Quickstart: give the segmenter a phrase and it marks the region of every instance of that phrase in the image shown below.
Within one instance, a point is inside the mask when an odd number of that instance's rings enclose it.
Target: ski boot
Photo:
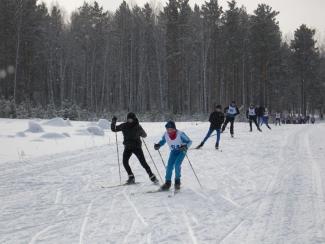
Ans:
[[[263,131],[259,128],[257,129],[261,132]]]
[[[231,137],[234,138],[234,134],[231,134]]]
[[[175,183],[174,186],[175,190],[180,190],[181,184],[180,179],[175,179]]]
[[[215,149],[217,149],[218,151],[219,147],[219,143],[216,143],[215,145]]]
[[[168,191],[171,186],[171,181],[166,181],[164,185],[161,186],[160,190],[163,191]]]
[[[195,149],[200,149],[204,144],[202,141]]]
[[[149,177],[151,181],[155,184],[158,184],[159,182],[155,175],[153,174],[152,173]]]
[[[135,184],[135,179],[134,175],[130,175],[127,177],[129,177],[127,181],[126,180],[126,184]]]

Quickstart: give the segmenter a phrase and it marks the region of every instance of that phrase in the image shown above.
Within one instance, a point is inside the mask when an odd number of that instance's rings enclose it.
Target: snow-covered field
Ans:
[[[167,192],[150,194],[145,192],[158,188],[152,185],[135,157],[131,157],[131,165],[140,184],[115,188],[101,188],[101,185],[114,185],[119,183],[115,139],[115,135],[106,129],[104,136],[96,124],[85,122],[72,122],[64,125],[61,120],[49,121],[36,121],[37,125],[29,124],[29,120],[18,120],[0,119],[0,243],[177,243],[257,243],[325,243],[325,124],[307,125],[287,125],[274,128],[270,131],[263,127],[263,133],[248,131],[248,124],[240,123],[235,124],[235,138],[230,138],[228,129],[222,136],[221,147],[222,151],[215,151],[214,146],[215,138],[211,138],[201,150],[189,150],[188,155],[203,186],[201,190],[186,159],[183,164],[182,192],[170,198]],[[163,123],[142,123],[143,127],[148,132],[147,145],[163,177],[164,171],[159,155],[152,147],[153,143],[159,140],[164,130]],[[185,131],[193,141],[193,146],[197,145],[206,133],[208,123],[189,123],[177,123],[179,128]],[[169,150],[165,146],[161,151],[166,162]],[[155,169],[144,147],[147,160],[154,171]],[[121,134],[119,135],[120,159],[122,156]],[[38,124],[43,132],[33,133],[37,126]],[[126,181],[126,174],[123,169],[122,176]]]

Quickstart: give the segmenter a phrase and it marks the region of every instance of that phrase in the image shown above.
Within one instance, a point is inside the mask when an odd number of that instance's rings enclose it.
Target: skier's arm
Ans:
[[[191,146],[192,142],[188,136],[183,132],[180,136],[181,138],[181,140],[186,146],[188,148]]]
[[[212,118],[212,114],[214,113],[211,113],[209,117],[209,121],[211,124],[213,119]]]
[[[238,107],[236,107],[236,115],[239,115],[240,113]]]
[[[246,117],[249,118],[249,111],[247,109],[246,113]]]
[[[123,124],[116,126],[116,120],[112,120],[111,127],[111,131],[116,132],[122,131],[123,125],[122,127]]]
[[[148,137],[147,136],[147,134],[144,130],[140,124],[139,128],[140,136],[144,138]]]
[[[163,136],[159,142],[157,143],[161,146],[163,146],[166,142],[165,135],[163,135]]]

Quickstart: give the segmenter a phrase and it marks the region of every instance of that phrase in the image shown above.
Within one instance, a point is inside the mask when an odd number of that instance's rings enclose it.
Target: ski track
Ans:
[[[119,183],[117,171],[115,144],[101,146],[73,152],[25,159],[19,151],[20,161],[0,164],[0,197],[1,203],[0,224],[0,243],[125,243],[252,243],[289,243],[325,243],[325,203],[324,186],[325,168],[323,164],[325,147],[323,136],[325,132],[325,124],[275,127],[270,131],[248,133],[248,124],[235,124],[236,141],[227,132],[222,135],[222,153],[216,152],[213,148],[215,138],[211,138],[201,150],[190,150],[188,155],[204,188],[200,188],[187,161],[183,162],[182,191],[170,199],[166,193],[144,194],[148,190],[155,189],[134,156],[130,159],[130,163],[138,181],[144,183],[134,186],[101,189],[100,185],[102,181],[107,185]],[[194,141],[193,148],[202,139],[206,132],[208,123],[182,125]],[[160,130],[145,140],[162,176],[165,172],[159,155],[150,146],[158,140],[162,134]],[[166,162],[168,150],[165,146],[161,151]],[[146,158],[155,171],[150,158],[144,148]]]

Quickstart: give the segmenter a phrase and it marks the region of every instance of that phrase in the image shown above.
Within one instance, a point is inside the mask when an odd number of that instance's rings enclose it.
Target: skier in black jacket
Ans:
[[[232,138],[234,135],[234,125],[235,117],[239,114],[240,114],[238,107],[236,105],[235,101],[232,101],[230,105],[224,109],[224,111],[226,115],[226,119],[222,127],[222,131],[223,133],[226,128],[227,125],[230,121],[230,132]]]
[[[250,132],[252,132],[252,122],[254,122],[257,128],[260,132],[262,132],[257,122],[257,108],[252,104],[251,104],[246,113],[246,116],[248,120],[249,118]]]
[[[224,121],[225,116],[223,114],[221,105],[217,105],[215,111],[210,114],[209,121],[210,123],[210,127],[206,136],[203,140],[196,148],[197,149],[201,148],[204,144],[209,138],[215,129],[217,137],[215,147],[217,149],[219,149],[220,136],[221,132],[221,127]]]
[[[156,177],[152,172],[149,165],[147,164],[142,148],[141,149],[142,143],[140,137],[146,138],[144,137],[148,136],[139,123],[138,119],[134,113],[131,112],[127,114],[127,122],[121,124],[117,126],[116,124],[117,120],[115,116],[112,118],[111,129],[113,132],[117,132],[122,131],[124,138],[123,143],[125,147],[123,154],[123,165],[128,174],[127,184],[135,184],[135,178],[129,164],[129,160],[132,154],[135,154],[142,166],[148,174],[151,181],[155,183],[159,183]]]

